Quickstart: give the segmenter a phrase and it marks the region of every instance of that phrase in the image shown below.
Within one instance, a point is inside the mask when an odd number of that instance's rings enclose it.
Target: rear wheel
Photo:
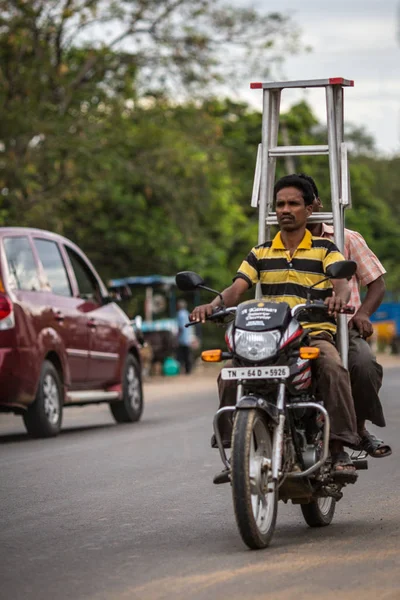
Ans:
[[[236,519],[240,534],[246,545],[252,549],[259,549],[267,547],[274,532],[277,514],[277,487],[270,479],[271,473],[272,445],[271,436],[265,416],[257,410],[240,410],[237,414],[234,422],[231,461],[231,473],[233,500]]]
[[[322,497],[309,503],[301,505],[302,514],[307,524],[311,527],[321,527],[329,525],[333,518],[336,506],[336,502],[334,498],[330,497]]]
[[[28,408],[26,412],[23,416],[25,426],[29,434],[34,437],[49,437],[56,436],[60,431],[62,419],[62,387],[59,375],[53,364],[49,361],[45,360],[42,366],[37,394],[34,402]]]
[[[140,419],[143,409],[143,396],[141,376],[139,363],[133,355],[129,354],[126,360],[124,371],[122,387],[123,391],[123,397],[122,401],[114,402],[110,402],[110,410],[116,422],[123,423],[134,422]]]

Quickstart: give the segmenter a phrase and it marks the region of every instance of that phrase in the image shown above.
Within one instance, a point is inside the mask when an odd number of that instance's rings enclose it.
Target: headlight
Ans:
[[[245,359],[252,361],[259,361],[264,360],[274,355],[277,351],[279,341],[281,337],[279,331],[257,332],[251,331],[235,330],[235,348],[236,354]]]

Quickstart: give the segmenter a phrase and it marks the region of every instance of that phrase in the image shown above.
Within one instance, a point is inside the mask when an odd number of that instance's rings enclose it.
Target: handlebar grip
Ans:
[[[185,323],[185,328],[197,325],[198,324],[200,323],[196,321],[194,321],[186,324]]]
[[[339,312],[342,314],[353,314],[356,312],[356,308],[354,306],[348,305],[346,305],[342,307]]]

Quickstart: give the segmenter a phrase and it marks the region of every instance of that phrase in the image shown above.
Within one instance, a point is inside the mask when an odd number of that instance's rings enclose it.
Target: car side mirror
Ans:
[[[143,321],[143,319],[141,315],[137,315],[133,320],[132,322],[136,337],[139,343],[143,346],[145,342],[145,340],[142,329]]]
[[[138,331],[142,331],[143,319],[141,315],[137,315],[134,319],[134,323],[135,329]]]

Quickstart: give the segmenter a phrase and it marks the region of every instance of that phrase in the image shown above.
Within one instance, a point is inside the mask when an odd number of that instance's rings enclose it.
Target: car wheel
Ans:
[[[123,396],[122,401],[114,402],[110,402],[110,410],[116,422],[120,423],[135,422],[140,419],[143,409],[143,394],[140,367],[138,361],[133,355],[129,354],[126,360],[124,371],[122,386],[123,392]]]
[[[62,387],[59,375],[53,364],[49,361],[45,360],[42,366],[38,388],[35,400],[28,408],[23,418],[28,433],[33,437],[49,437],[56,436],[59,432],[61,427],[63,402],[62,401]]]

